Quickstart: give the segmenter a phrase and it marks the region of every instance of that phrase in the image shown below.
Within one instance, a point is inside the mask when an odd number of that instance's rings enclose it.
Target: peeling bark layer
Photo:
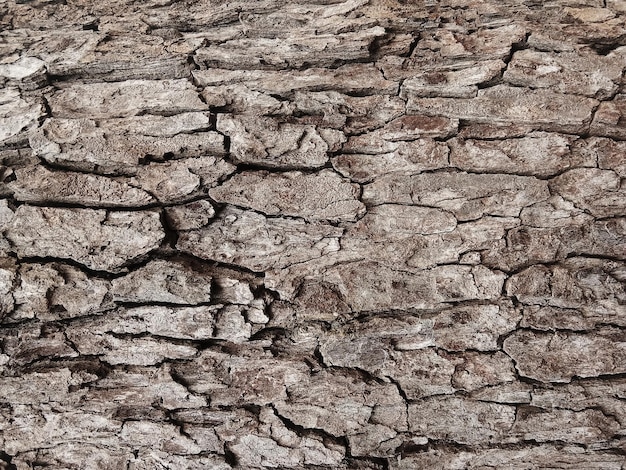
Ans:
[[[0,468],[13,469],[395,469],[625,469],[626,460],[626,6],[618,0],[491,1],[338,0],[252,1],[9,0],[0,5]]]

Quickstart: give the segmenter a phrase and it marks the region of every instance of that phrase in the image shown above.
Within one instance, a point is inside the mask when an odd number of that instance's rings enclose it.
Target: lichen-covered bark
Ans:
[[[626,6],[619,0],[487,1],[344,0],[252,1],[9,0],[0,4],[0,468],[13,469],[394,469],[626,469]]]

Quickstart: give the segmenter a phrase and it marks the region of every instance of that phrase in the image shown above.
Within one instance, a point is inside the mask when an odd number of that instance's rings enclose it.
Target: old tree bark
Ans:
[[[346,0],[251,1],[7,0],[0,9],[0,469],[121,469],[625,469],[626,452],[626,79],[626,2],[619,0],[490,1]]]

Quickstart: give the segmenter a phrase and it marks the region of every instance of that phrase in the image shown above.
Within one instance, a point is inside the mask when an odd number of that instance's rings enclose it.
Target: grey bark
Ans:
[[[408,469],[626,469],[626,7],[622,1],[447,1],[359,0],[247,1],[9,0],[0,5],[0,468],[13,469]]]

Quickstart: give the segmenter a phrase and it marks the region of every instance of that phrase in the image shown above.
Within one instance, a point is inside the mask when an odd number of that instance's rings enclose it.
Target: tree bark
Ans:
[[[0,468],[11,469],[440,469],[624,469],[626,465],[626,29],[626,5],[618,0],[488,1],[347,0],[253,1],[7,0],[0,7]]]

